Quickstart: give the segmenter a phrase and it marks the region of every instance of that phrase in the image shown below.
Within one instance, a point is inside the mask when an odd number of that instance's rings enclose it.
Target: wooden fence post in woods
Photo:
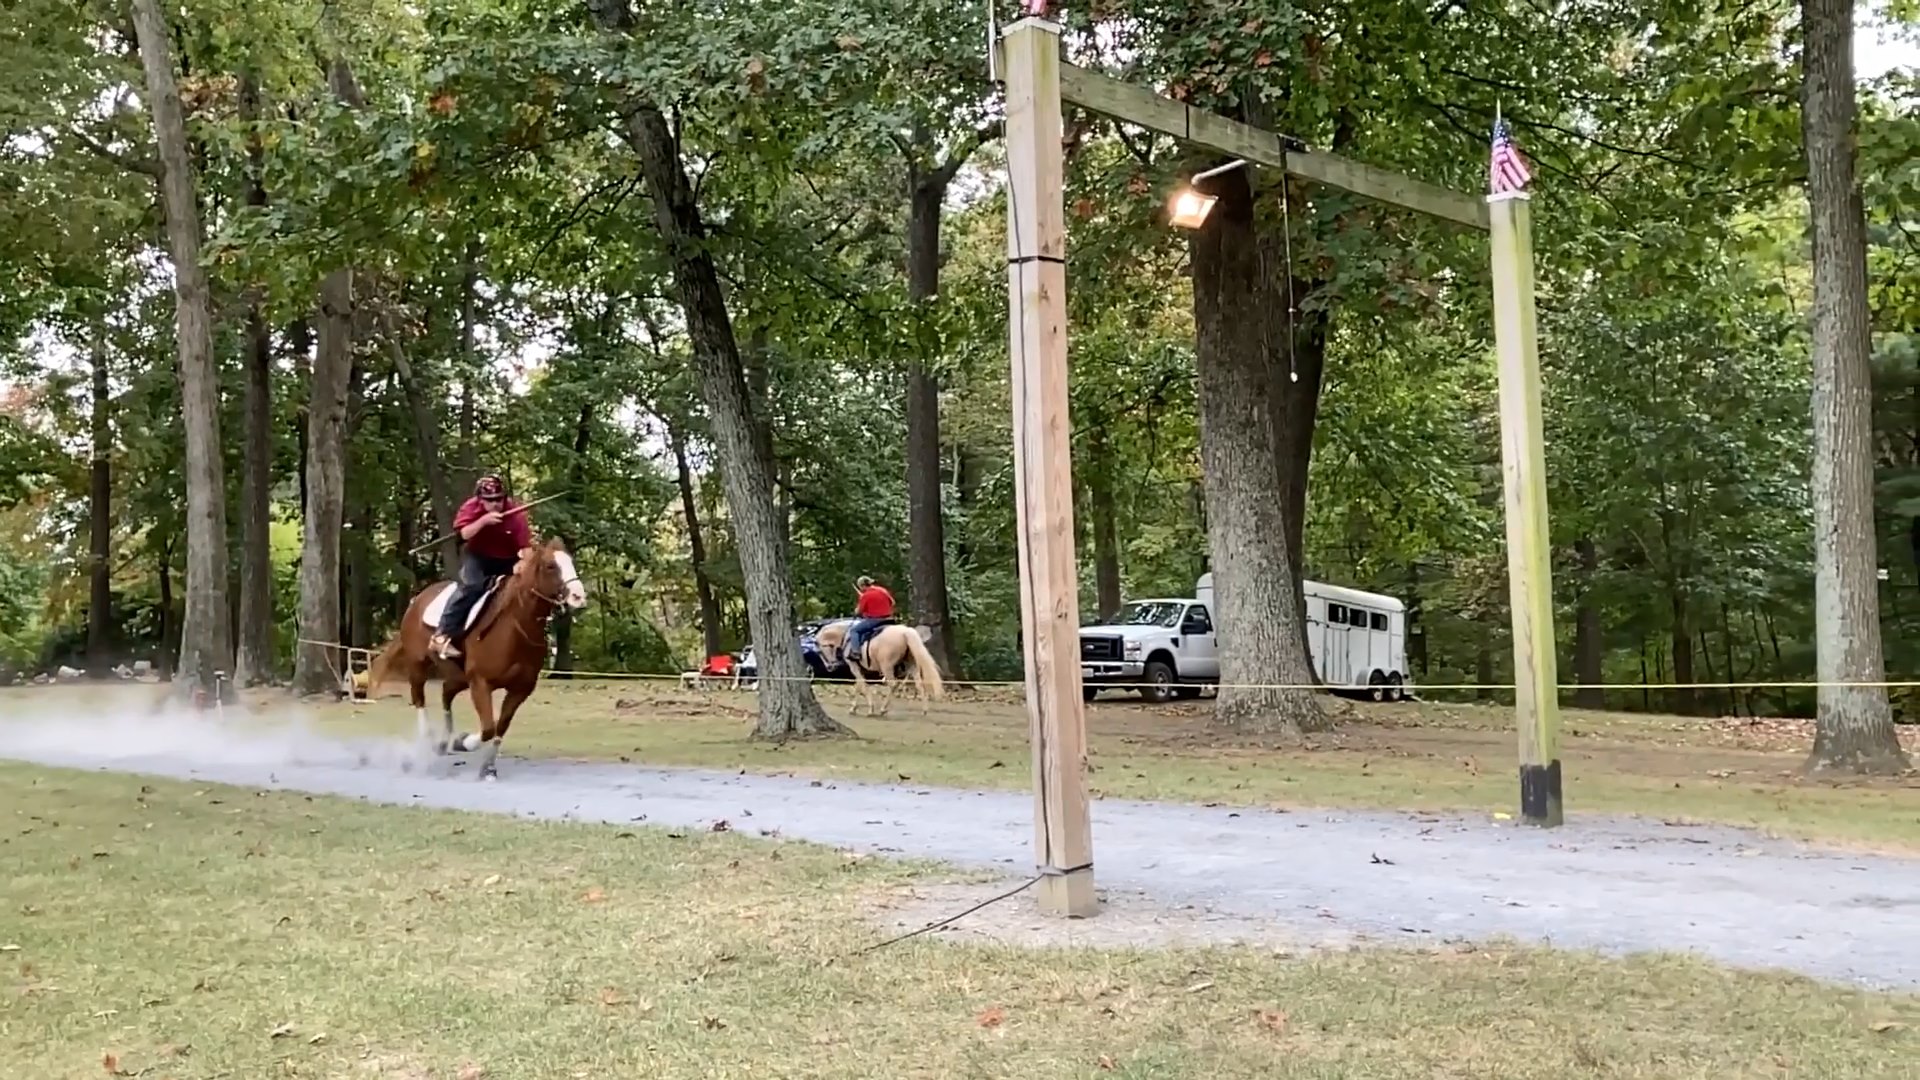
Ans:
[[[1549,827],[1562,824],[1555,655],[1529,212],[1525,195],[1480,199],[1331,154],[1288,147],[1278,136],[1059,60],[1059,26],[1030,17],[1008,26],[999,44],[998,70],[1007,90],[1011,322],[1015,393],[1014,411],[1028,706],[1032,724],[1042,857],[1061,852],[1091,862],[1079,759],[1084,754],[1084,718],[1076,696],[1070,710],[1059,702],[1066,688],[1079,689],[1073,666],[1057,662],[1068,642],[1077,648],[1076,592],[1071,569],[1071,492],[1066,454],[1063,175],[1061,101],[1293,175],[1490,232],[1512,617],[1522,820]],[[1069,770],[1078,815],[1049,812],[1067,794],[1047,787]],[[1066,577],[1056,577],[1052,559],[1065,550]],[[1057,462],[1044,451],[1061,446]]]

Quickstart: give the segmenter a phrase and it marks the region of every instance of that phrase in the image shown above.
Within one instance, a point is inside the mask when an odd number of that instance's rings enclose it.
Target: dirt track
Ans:
[[[1738,966],[1782,968],[1873,987],[1920,989],[1920,861],[1817,851],[1741,830],[1582,816],[1552,833],[1476,818],[1432,814],[1262,811],[1102,800],[1094,804],[1096,874],[1103,889],[1136,893],[1228,923],[1258,924],[1302,945],[1372,941],[1418,945],[1508,935],[1520,940],[1622,953],[1653,949],[1691,951]],[[478,784],[454,758],[416,762],[404,743],[327,739],[295,727],[239,732],[200,716],[77,717],[9,723],[0,754],[22,760],[341,795],[398,805],[429,805],[543,818],[703,827],[725,819],[731,827],[865,850],[990,867],[1024,878],[1030,867],[1032,805],[1024,795],[506,758],[499,784]]]

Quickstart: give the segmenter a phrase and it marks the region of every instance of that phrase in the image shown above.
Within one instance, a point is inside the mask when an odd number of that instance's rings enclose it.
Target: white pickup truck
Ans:
[[[1143,599],[1127,603],[1111,621],[1079,628],[1083,698],[1091,702],[1102,689],[1137,689],[1143,698],[1158,703],[1177,697],[1196,697],[1204,686],[1218,683],[1220,672],[1217,641],[1211,609],[1213,598],[1212,574],[1207,573],[1196,584],[1196,597]],[[1377,701],[1398,701],[1412,689],[1406,662],[1404,604],[1393,597],[1310,581],[1304,582],[1309,652],[1317,675],[1329,688],[1364,692]]]

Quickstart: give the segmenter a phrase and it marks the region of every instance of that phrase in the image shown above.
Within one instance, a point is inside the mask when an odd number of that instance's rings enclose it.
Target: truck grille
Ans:
[[[1082,661],[1115,661],[1122,658],[1122,639],[1115,637],[1083,637],[1080,644]]]

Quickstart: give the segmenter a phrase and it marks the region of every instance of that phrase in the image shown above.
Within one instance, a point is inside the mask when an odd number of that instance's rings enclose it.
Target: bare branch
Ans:
[[[72,128],[67,131],[71,138],[93,154],[113,163],[128,171],[138,173],[158,179],[162,176],[162,165],[155,159],[130,155],[111,149],[84,131],[77,128]]]

